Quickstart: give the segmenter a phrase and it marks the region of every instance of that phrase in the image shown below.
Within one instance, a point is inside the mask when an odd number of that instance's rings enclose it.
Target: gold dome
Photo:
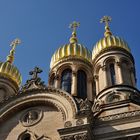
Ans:
[[[51,68],[56,64],[63,59],[68,58],[76,58],[81,59],[86,61],[91,62],[92,58],[91,51],[87,49],[87,48],[82,45],[77,43],[78,42],[76,34],[76,29],[79,25],[79,23],[75,22],[73,22],[70,26],[72,29],[73,27],[72,37],[70,39],[70,43],[63,46],[58,49],[53,55],[51,59],[50,68]]]
[[[109,27],[108,22],[111,21],[111,18],[107,16],[104,16],[101,20],[101,22],[105,22],[106,26],[105,24],[105,31],[104,35],[105,37],[99,40],[93,48],[92,55],[92,60],[99,54],[105,50],[110,49],[117,48],[121,48],[129,52],[130,52],[130,48],[128,46],[127,42],[125,41],[121,38],[117,36],[113,36],[111,32]]]
[[[22,79],[21,75],[18,69],[13,65],[8,62],[0,62],[0,75],[4,76],[10,79],[15,82],[15,84],[19,87],[21,83]]]
[[[97,42],[93,49],[92,54],[92,59],[93,59],[100,53],[105,50],[109,49],[113,48],[111,49],[116,48],[122,48],[129,52],[130,52],[130,50],[127,43],[121,38],[116,36],[110,35],[112,36],[108,36],[101,39]]]
[[[91,57],[92,59],[91,52],[92,51],[90,51],[82,45],[77,43],[71,43],[73,44],[69,43],[71,44],[67,44],[59,48],[54,54],[51,59],[50,68],[52,68],[56,63],[65,58],[72,57],[81,59],[91,62]]]
[[[7,57],[7,61],[5,62],[0,62],[0,75],[5,77],[13,81],[17,86],[18,87],[20,86],[22,79],[21,75],[18,69],[12,64],[14,60],[14,55],[16,46],[20,43],[20,40],[19,39],[15,39],[11,44],[10,46],[12,46],[12,50],[11,48],[10,53]]]

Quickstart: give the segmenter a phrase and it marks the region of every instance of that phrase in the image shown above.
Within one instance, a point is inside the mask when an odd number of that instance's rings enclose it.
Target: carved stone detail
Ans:
[[[108,121],[120,119],[125,118],[136,116],[140,116],[140,110],[136,111],[134,111],[122,113],[108,116],[103,117],[99,118],[99,120],[104,121]]]
[[[43,112],[41,110],[37,109],[32,109],[27,111],[26,111],[21,118],[21,122],[23,126],[27,127],[37,124],[42,118]]]
[[[67,121],[66,123],[65,121],[64,127],[67,127],[65,128],[70,127],[72,126],[72,125],[71,121]]]
[[[86,132],[85,133],[81,133],[74,135],[62,136],[61,139],[64,140],[88,140],[88,136]]]
[[[79,110],[79,112],[77,113],[82,114],[86,114],[91,112],[92,103],[86,98],[85,100],[84,100],[80,98],[76,98],[75,96],[75,100]]]
[[[45,87],[44,82],[43,80],[42,82],[40,77],[38,77],[38,74],[42,72],[42,71],[39,67],[35,67],[34,70],[29,72],[30,75],[32,75],[32,78],[29,80],[27,80],[25,85],[23,86],[22,87],[20,92],[23,92],[29,89],[40,88],[44,88]]]
[[[101,67],[103,71],[106,71],[107,69],[106,65],[104,65]]]
[[[81,119],[78,119],[76,122],[76,124],[77,126],[85,124],[83,123],[85,122]]]
[[[121,62],[117,61],[116,63],[118,67],[121,67]]]
[[[95,115],[99,113],[101,110],[102,112],[101,107],[102,103],[103,105],[103,101],[101,100],[95,100],[93,107],[92,105],[92,110],[94,114]]]
[[[94,75],[94,79],[97,80],[99,79],[99,76],[98,75]]]
[[[55,80],[60,80],[60,75],[58,74],[55,75]]]

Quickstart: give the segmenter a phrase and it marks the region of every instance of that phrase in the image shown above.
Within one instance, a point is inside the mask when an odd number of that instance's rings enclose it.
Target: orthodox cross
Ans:
[[[100,23],[105,23],[105,24],[108,28],[109,24],[108,23],[112,20],[110,16],[104,16],[100,21]]]
[[[10,53],[7,57],[7,62],[11,63],[12,64],[14,60],[14,54],[16,46],[22,42],[18,39],[16,39],[9,45],[13,48],[10,50]]]
[[[38,74],[42,72],[42,71],[39,67],[35,67],[34,70],[29,72],[30,75],[32,75],[32,79],[37,79],[38,78]]]
[[[13,41],[12,42],[10,45],[12,48],[12,50],[15,50],[16,46],[20,44],[21,42],[21,40],[20,39],[16,39]]]
[[[69,29],[70,28],[74,31],[72,32],[76,32],[77,27],[81,26],[80,25],[80,23],[75,21],[69,25]]]

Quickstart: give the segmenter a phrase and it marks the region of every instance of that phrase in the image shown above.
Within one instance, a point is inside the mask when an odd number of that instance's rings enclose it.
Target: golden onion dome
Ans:
[[[18,69],[12,64],[14,60],[15,47],[20,43],[20,40],[16,39],[12,42],[12,45],[11,43],[12,48],[9,55],[7,57],[7,61],[5,62],[0,62],[0,75],[5,77],[13,81],[17,86],[18,87],[20,86],[22,79],[22,77]]]
[[[62,60],[66,58],[76,58],[81,59],[86,61],[91,62],[92,58],[92,55],[90,50],[89,50],[81,44],[79,44],[77,39],[76,32],[75,28],[78,27],[79,25],[79,23],[75,22],[74,21],[71,25],[71,28],[74,28],[73,32],[72,33],[72,37],[70,39],[70,43],[65,45],[64,45],[57,50],[53,55],[51,59],[50,68],[51,68],[55,65]]]
[[[104,35],[105,37],[99,40],[93,48],[92,55],[92,60],[99,54],[104,51],[110,49],[117,48],[121,48],[129,52],[131,52],[129,47],[128,46],[127,42],[121,38],[117,36],[113,36],[111,32],[109,27],[108,22],[111,21],[111,18],[107,16],[104,16],[101,20],[101,22],[105,22],[106,26],[105,27],[105,31]]]
[[[22,79],[21,75],[18,69],[16,69],[18,68],[8,62],[0,62],[0,75],[1,75],[8,78],[9,79],[10,79],[19,87],[21,83]]]

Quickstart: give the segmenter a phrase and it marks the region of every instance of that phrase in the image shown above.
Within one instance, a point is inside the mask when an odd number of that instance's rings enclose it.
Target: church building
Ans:
[[[92,52],[78,41],[77,32],[76,30],[79,25],[77,21],[69,25],[72,29],[72,33],[68,44],[63,45],[55,51],[51,58],[48,85],[45,85],[39,76],[42,71],[39,67],[36,67],[30,72],[31,78],[26,81],[25,85],[21,85],[22,79],[21,75],[17,67],[13,63],[15,50],[16,46],[20,44],[20,39],[15,39],[11,45],[12,48],[5,62],[0,62],[0,140],[140,140],[140,92],[136,86],[136,76],[134,59],[130,49],[126,41],[112,33],[109,26],[111,19],[109,16],[104,16],[100,21],[105,24],[105,30],[104,37],[97,42],[93,48]]]

